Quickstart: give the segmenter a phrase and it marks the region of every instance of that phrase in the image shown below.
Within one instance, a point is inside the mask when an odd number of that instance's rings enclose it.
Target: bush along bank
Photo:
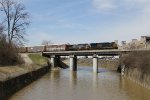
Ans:
[[[132,80],[146,88],[150,89],[150,61],[149,63],[150,59],[150,51],[137,51],[139,52],[134,52],[129,54],[123,55],[121,59],[120,60],[120,64],[122,68],[124,67],[124,69],[121,70],[125,72],[122,73],[122,75],[131,80]]]
[[[42,76],[46,73],[49,72],[50,66],[46,66],[44,67],[43,67],[34,71],[29,72],[24,74],[8,80],[4,81],[0,81],[0,100],[5,100],[9,99],[10,96],[14,93],[21,89],[29,84]]]

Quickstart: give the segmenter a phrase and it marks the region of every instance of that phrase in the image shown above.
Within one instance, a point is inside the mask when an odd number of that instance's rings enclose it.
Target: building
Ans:
[[[136,39],[132,39],[132,41],[128,43],[125,42],[127,41],[122,41],[122,49],[141,49],[150,48],[150,36],[141,36],[141,39],[140,40]]]

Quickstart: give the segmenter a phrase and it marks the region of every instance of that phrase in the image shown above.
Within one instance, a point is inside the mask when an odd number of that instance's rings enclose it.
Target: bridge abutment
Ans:
[[[55,57],[51,57],[51,67],[54,68],[55,66]]]
[[[70,70],[73,71],[77,71],[77,57],[75,55],[71,55],[69,56],[70,60]]]
[[[97,55],[93,55],[93,71],[94,73],[98,73],[98,56]]]

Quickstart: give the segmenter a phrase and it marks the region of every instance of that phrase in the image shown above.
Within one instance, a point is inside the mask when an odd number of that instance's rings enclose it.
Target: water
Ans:
[[[12,100],[150,100],[150,90],[144,88],[127,79],[121,78],[119,73],[105,69],[99,69],[99,73],[97,74],[92,73],[92,67],[79,67],[77,72],[70,72],[69,69],[58,71],[53,71],[44,76],[40,79],[21,90],[15,94],[9,99]]]

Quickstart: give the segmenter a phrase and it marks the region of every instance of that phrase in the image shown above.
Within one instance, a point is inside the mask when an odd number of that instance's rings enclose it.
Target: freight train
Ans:
[[[30,47],[20,47],[19,50],[20,53],[30,53],[43,52],[47,52],[62,51],[72,51],[87,50],[96,50],[111,49],[118,49],[118,45],[114,42],[105,42],[103,43],[96,43],[82,44],[78,44],[72,45],[68,44],[58,45],[51,45],[43,46],[45,45]]]

